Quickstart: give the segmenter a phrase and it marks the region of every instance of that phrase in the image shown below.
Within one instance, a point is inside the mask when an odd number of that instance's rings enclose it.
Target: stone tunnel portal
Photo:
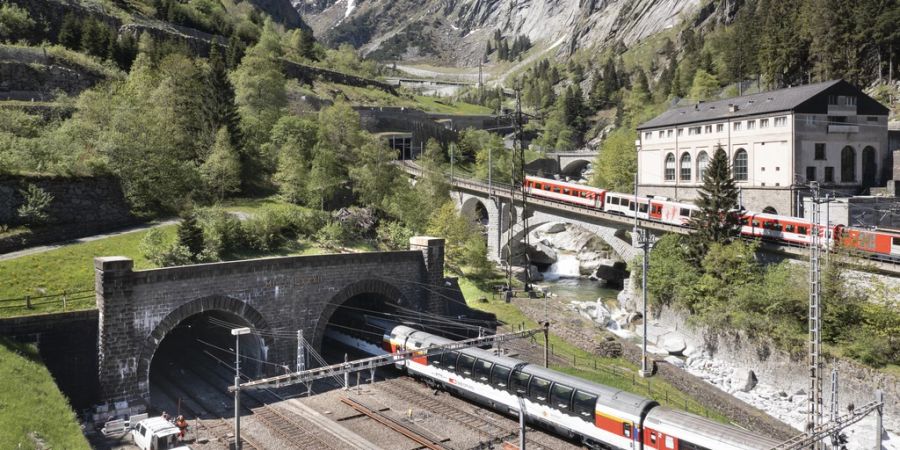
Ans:
[[[150,387],[150,407],[159,412],[165,411],[173,415],[186,412],[199,415],[201,411],[216,416],[226,417],[233,412],[228,405],[227,387],[233,384],[235,372],[234,366],[236,337],[230,333],[232,328],[254,327],[249,321],[234,313],[220,310],[211,310],[192,315],[181,321],[164,336],[152,358],[149,375]],[[255,334],[237,336],[240,341],[241,373],[245,380],[260,377],[263,373],[268,349],[263,339]]]

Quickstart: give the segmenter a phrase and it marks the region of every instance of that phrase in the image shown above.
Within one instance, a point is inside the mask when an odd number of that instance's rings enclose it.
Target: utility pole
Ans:
[[[516,85],[515,138],[514,149],[516,153],[514,159],[513,167],[517,170],[512,178],[514,186],[518,185],[520,192],[522,204],[521,222],[524,230],[523,238],[524,258],[524,292],[531,292],[532,288],[531,283],[531,265],[527,250],[529,246],[529,237],[527,203],[527,189],[525,181],[525,150],[524,145],[521,103],[521,88]]]
[[[836,367],[833,366],[831,376],[831,390],[830,419],[832,423],[836,423],[838,419],[839,415],[838,381],[838,372]],[[840,448],[839,437],[840,433],[839,430],[835,430],[835,433],[831,436],[833,448]]]
[[[637,244],[641,246],[643,251],[642,266],[642,329],[643,327],[641,367],[639,374],[642,377],[648,377],[652,375],[652,368],[649,367],[647,354],[648,310],[647,273],[649,268],[649,251],[651,246],[649,234],[646,229],[638,227],[638,214],[639,210],[638,197],[638,178],[636,173],[634,179],[634,219],[635,219],[633,231]]]
[[[240,434],[240,353],[239,349],[240,335],[251,334],[251,329],[246,327],[233,329],[232,328],[231,333],[235,338],[235,368],[236,372],[235,377],[234,410],[235,450],[241,450],[242,444]]]
[[[522,395],[518,393],[517,398],[519,406],[519,424],[520,428],[519,441],[519,450],[526,450],[526,442],[525,438],[526,428],[526,409],[524,399]]]
[[[809,378],[810,385],[808,401],[807,428],[807,433],[811,435],[821,425],[823,404],[822,397],[822,365],[820,361],[821,343],[821,289],[820,277],[821,273],[820,260],[820,192],[818,183],[812,181],[810,185],[813,195],[809,265],[809,343]],[[821,441],[815,441],[812,448],[818,450],[822,448]]]

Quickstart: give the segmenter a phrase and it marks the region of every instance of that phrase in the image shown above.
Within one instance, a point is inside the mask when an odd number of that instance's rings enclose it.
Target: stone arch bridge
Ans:
[[[413,237],[408,251],[271,258],[136,271],[132,260],[124,257],[95,258],[95,284],[98,313],[98,371],[101,403],[112,403],[129,408],[139,408],[149,402],[151,363],[164,338],[181,323],[201,313],[213,313],[220,317],[227,317],[243,326],[275,332],[292,333],[302,330],[306,339],[320,350],[327,323],[337,309],[348,300],[364,296],[425,313],[446,315],[453,307],[446,298],[461,298],[456,285],[443,277],[444,241],[437,238]],[[285,339],[275,340],[255,335],[243,335],[241,339],[242,356],[248,348],[253,358],[279,366],[293,367],[296,360],[296,343]]]

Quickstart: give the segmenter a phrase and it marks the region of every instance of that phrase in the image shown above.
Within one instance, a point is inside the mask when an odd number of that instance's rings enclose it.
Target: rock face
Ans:
[[[531,246],[526,250],[529,258],[532,263],[542,265],[550,265],[556,262],[558,258],[556,251],[548,245],[539,242]]]
[[[395,0],[386,2],[367,0],[294,0],[294,4],[319,37],[330,44],[349,43],[362,48],[364,53],[384,59],[439,59],[459,65],[476,66],[484,53],[485,43],[497,29],[505,36],[527,35],[533,43],[543,43],[556,53],[569,53],[582,46],[609,46],[618,41],[630,45],[644,38],[677,25],[686,12],[695,11],[700,0],[610,0],[606,1],[518,0],[486,0],[474,2],[462,2],[439,0]]]
[[[578,226],[564,223],[555,222],[542,225],[533,230],[530,235],[531,247],[527,250],[532,262],[539,265],[549,265],[559,261],[559,253],[570,255],[574,254],[578,262],[578,274],[618,285],[627,277],[627,267],[624,262],[617,260],[617,256],[602,239],[589,231]]]

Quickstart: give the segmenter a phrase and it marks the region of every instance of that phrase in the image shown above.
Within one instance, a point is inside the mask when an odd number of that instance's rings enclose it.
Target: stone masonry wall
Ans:
[[[0,223],[15,227],[22,224],[17,211],[24,201],[22,194],[29,184],[34,184],[54,197],[46,211],[49,216],[46,226],[34,228],[25,233],[0,239],[0,254],[39,244],[66,240],[113,230],[137,223],[137,219],[132,216],[118,181],[110,177],[63,177],[41,176],[0,176]]]
[[[99,311],[99,372],[101,400],[105,402],[126,401],[132,403],[147,399],[149,394],[149,366],[156,348],[168,332],[187,317],[208,310],[222,310],[241,316],[253,327],[290,332],[303,331],[306,338],[316,346],[321,344],[325,325],[340,304],[357,294],[373,294],[411,309],[443,313],[446,307],[434,304],[443,302],[435,289],[425,287],[443,285],[443,239],[420,238],[416,251],[328,255],[263,259],[138,271],[133,271],[133,260],[121,257],[95,258],[97,303]],[[261,342],[268,347],[266,360],[281,365],[294,362],[296,349],[288,341]]]

